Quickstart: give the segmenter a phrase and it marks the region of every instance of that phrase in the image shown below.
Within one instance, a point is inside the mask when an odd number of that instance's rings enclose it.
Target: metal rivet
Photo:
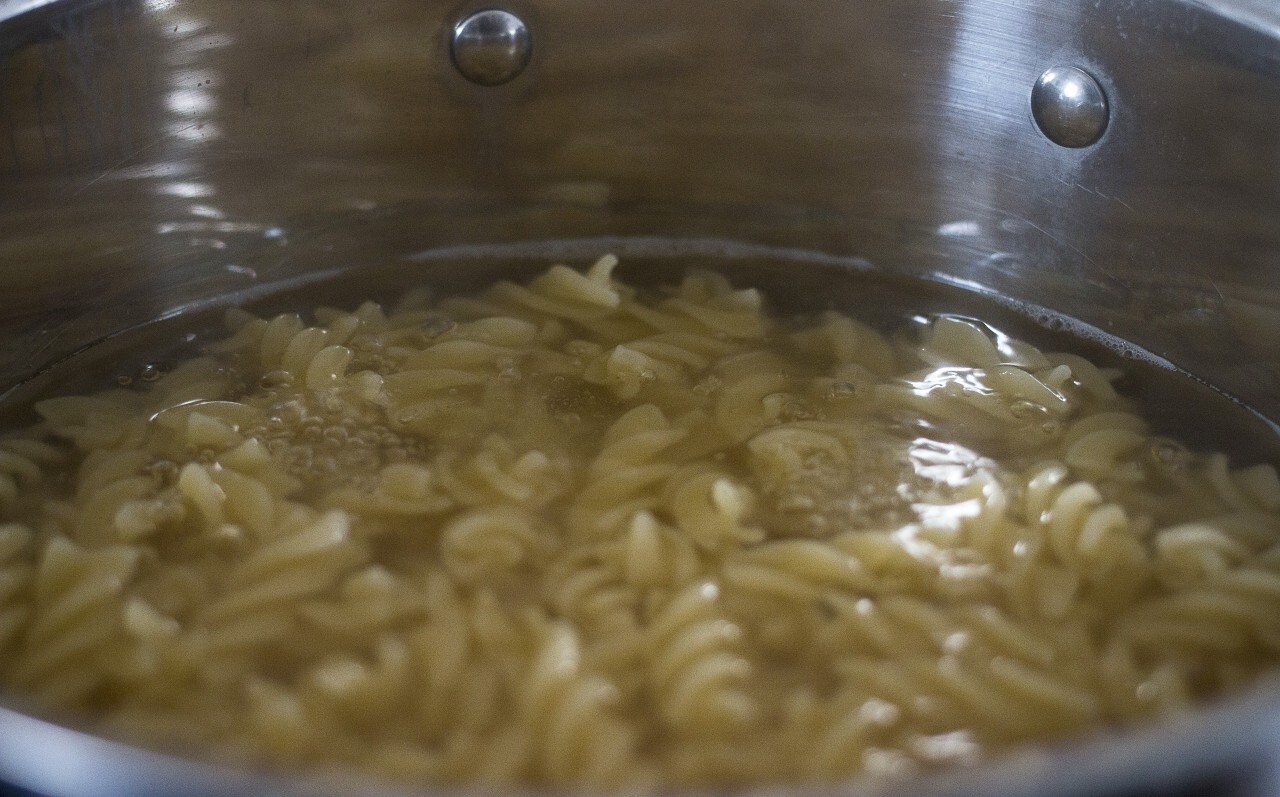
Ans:
[[[1088,73],[1076,67],[1055,66],[1044,72],[1036,82],[1031,95],[1031,106],[1034,119],[1043,134],[1053,142],[1064,147],[1079,148],[1091,145],[1101,137],[1109,123],[1109,104],[1105,93],[1097,81]]]
[[[518,17],[504,10],[490,9],[472,13],[454,25],[451,46],[453,62],[461,74],[469,80],[482,86],[495,86],[508,82],[520,74],[529,62],[532,46],[531,35],[525,23]]]

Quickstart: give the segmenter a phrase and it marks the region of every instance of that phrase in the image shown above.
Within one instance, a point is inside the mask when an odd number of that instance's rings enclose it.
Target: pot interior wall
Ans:
[[[420,2],[264,4],[240,0],[99,0],[51,5],[4,27],[0,166],[7,189],[0,198],[2,380],[13,380],[99,336],[215,296],[324,269],[356,267],[455,244],[612,235],[717,238],[826,252],[902,273],[934,274],[1061,310],[1163,355],[1274,417],[1280,413],[1280,294],[1273,284],[1280,261],[1280,145],[1280,48],[1263,10],[1155,0],[1093,3],[887,2],[877,4],[740,2],[603,4],[563,0],[512,4],[528,20],[535,42],[531,66],[511,83],[488,89],[464,81],[448,59],[447,31],[468,6]],[[1079,64],[1097,76],[1111,103],[1111,122],[1099,143],[1083,150],[1059,148],[1038,131],[1030,113],[1030,88],[1042,70],[1057,64]]]

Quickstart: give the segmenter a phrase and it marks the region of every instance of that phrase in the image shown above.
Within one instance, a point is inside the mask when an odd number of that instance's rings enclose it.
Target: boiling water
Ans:
[[[1004,749],[1153,720],[1247,685],[1274,666],[1280,647],[1280,504],[1274,429],[1265,421],[1118,342],[1036,327],[1021,310],[933,284],[820,267],[738,264],[727,279],[669,262],[642,263],[643,290],[604,260],[581,272],[493,264],[431,269],[454,299],[404,292],[402,270],[309,286],[219,319],[195,316],[120,337],[41,381],[40,424],[0,445],[7,523],[0,530],[0,683],[13,697],[107,735],[187,753],[287,768],[356,770],[408,781],[646,788],[841,779],[976,762]]]

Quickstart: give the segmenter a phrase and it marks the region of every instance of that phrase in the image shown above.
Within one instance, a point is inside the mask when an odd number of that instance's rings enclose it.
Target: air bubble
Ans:
[[[777,415],[780,419],[788,421],[809,420],[814,419],[817,415],[812,407],[806,402],[788,394],[774,394],[783,397],[776,403],[765,403],[772,412],[776,406]]]
[[[716,392],[721,388],[723,381],[721,378],[715,375],[710,375],[693,386],[693,391],[696,395],[703,396],[708,396]]]
[[[1149,448],[1149,455],[1156,464],[1167,471],[1177,471],[1185,469],[1191,465],[1192,455],[1187,448],[1172,440],[1165,438],[1158,438],[1151,441]]]
[[[846,400],[854,397],[858,394],[859,390],[858,386],[849,382],[836,382],[831,385],[826,394],[827,401],[835,401]]]
[[[1047,408],[1042,405],[1026,400],[1016,400],[1009,407],[1011,415],[1015,418],[1022,420],[1028,420],[1033,418],[1042,416],[1048,413]]]
[[[268,413],[270,418],[279,420],[285,424],[295,424],[301,422],[306,415],[305,410],[299,402],[291,400],[276,404],[269,408]]]
[[[451,331],[456,328],[457,324],[450,319],[442,317],[432,317],[423,322],[422,329],[423,333],[430,338],[437,337]]]
[[[292,375],[283,370],[274,370],[263,374],[259,381],[259,387],[264,390],[275,390],[289,386],[292,382]]]
[[[156,382],[163,374],[162,370],[158,364],[150,363],[143,366],[139,374],[139,379],[145,382]]]
[[[150,464],[145,469],[150,476],[159,480],[164,484],[172,483],[176,479],[179,472],[179,466],[175,462],[168,460],[158,460]]]

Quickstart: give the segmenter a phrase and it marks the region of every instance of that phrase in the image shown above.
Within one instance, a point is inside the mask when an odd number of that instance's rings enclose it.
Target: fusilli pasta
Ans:
[[[524,286],[504,281],[471,298],[412,292],[388,311],[377,304],[263,318],[232,310],[225,338],[151,383],[38,402],[39,424],[0,440],[0,688],[128,741],[255,765],[362,772],[403,781],[639,790],[900,774],[925,767],[971,763],[1007,747],[1142,721],[1249,684],[1280,661],[1280,480],[1269,463],[1237,467],[1222,453],[1196,453],[1161,435],[1111,385],[1118,373],[1070,353],[1045,352],[966,317],[936,314],[889,335],[836,311],[786,320],[768,314],[763,295],[702,271],[665,290],[642,290],[616,280],[610,255],[581,272],[559,264]]]

